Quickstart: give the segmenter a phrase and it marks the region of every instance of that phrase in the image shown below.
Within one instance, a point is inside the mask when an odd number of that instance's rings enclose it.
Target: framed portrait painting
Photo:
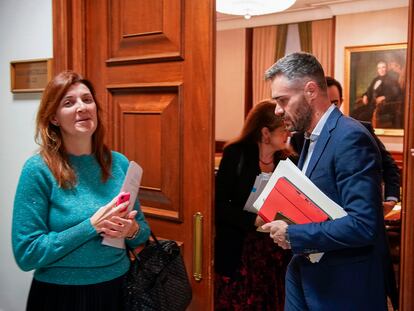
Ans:
[[[344,112],[354,118],[363,121],[367,121],[371,122],[377,135],[399,136],[403,136],[404,115],[405,73],[407,44],[402,43],[400,44],[394,44],[348,47],[345,48],[345,71]]]

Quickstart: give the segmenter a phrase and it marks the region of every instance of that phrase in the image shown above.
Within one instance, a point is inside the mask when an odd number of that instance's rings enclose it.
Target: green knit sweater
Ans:
[[[75,156],[69,156],[69,160],[77,175],[77,186],[71,189],[63,189],[57,184],[56,180],[40,155],[35,155],[28,159],[23,168],[16,191],[13,214],[12,235],[13,252],[18,265],[23,271],[35,270],[34,279],[49,283],[75,285],[93,284],[114,279],[126,273],[130,264],[125,250],[101,244],[102,238],[90,223],[90,217],[100,208],[112,200],[119,192],[125,176],[129,163],[126,157],[119,153],[112,152],[112,168],[111,177],[104,183],[101,179],[101,168],[93,155]],[[145,242],[148,238],[150,231],[137,202],[134,207],[138,211],[136,219],[141,227],[136,239],[126,242],[133,247]]]

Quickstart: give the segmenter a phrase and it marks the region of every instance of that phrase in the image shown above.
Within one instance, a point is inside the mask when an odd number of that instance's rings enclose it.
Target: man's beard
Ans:
[[[291,129],[289,129],[289,130],[301,132],[305,132],[309,129],[311,122],[313,114],[313,109],[311,105],[309,105],[309,104],[304,96],[303,95],[301,99],[301,103],[298,107],[295,114],[297,118],[296,120],[292,120]]]

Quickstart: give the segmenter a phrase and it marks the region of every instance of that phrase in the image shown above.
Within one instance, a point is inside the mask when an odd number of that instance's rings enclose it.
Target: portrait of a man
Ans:
[[[401,45],[376,46],[347,48],[346,53],[348,70],[345,84],[347,88],[349,115],[359,120],[372,122],[372,125],[376,128],[385,129],[402,129],[404,117],[405,68],[406,56],[406,46]]]

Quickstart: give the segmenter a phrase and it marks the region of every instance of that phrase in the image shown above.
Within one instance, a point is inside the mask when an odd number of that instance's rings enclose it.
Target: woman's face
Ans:
[[[93,96],[88,88],[84,84],[78,83],[71,86],[63,97],[58,106],[56,113],[50,122],[59,127],[62,135],[63,141],[67,141],[76,138],[84,139],[85,138],[91,139],[91,138],[97,127],[97,108]]]
[[[277,128],[270,132],[270,143],[274,150],[277,151],[284,149],[288,147],[288,139],[291,135],[290,131],[287,130],[285,126],[282,126]]]

